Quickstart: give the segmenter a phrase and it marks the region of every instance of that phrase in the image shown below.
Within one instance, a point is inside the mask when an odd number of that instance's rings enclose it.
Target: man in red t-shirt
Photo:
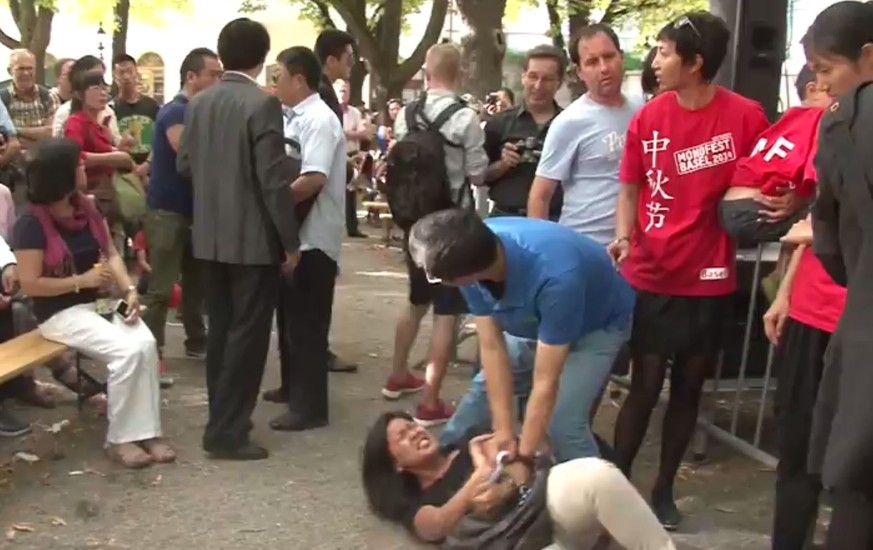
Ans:
[[[737,159],[752,153],[757,136],[769,125],[761,105],[711,83],[727,53],[730,33],[723,20],[707,12],[692,12],[665,26],[658,35],[658,51],[652,64],[664,92],[649,101],[630,123],[620,172],[621,186],[616,217],[616,238],[609,246],[610,253],[638,294],[631,339],[633,370],[631,389],[618,418],[615,435],[616,463],[628,476],[647,429],[649,419],[662,388],[668,363],[672,358],[670,402],[663,421],[661,463],[652,495],[653,510],[666,528],[675,528],[682,519],[673,499],[674,478],[695,428],[703,383],[711,371],[718,353],[735,286],[735,248],[718,221],[718,204],[730,185]]]

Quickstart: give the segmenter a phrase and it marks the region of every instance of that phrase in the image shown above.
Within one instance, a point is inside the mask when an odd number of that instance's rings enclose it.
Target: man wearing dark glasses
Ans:
[[[651,100],[630,122],[620,173],[621,187],[617,208],[615,240],[608,247],[613,259],[638,294],[630,343],[634,368],[631,391],[619,415],[615,431],[616,463],[628,474],[645,435],[651,413],[661,392],[668,363],[672,359],[670,401],[664,419],[660,468],[652,494],[653,509],[666,528],[675,528],[682,518],[674,502],[673,489],[676,472],[695,428],[703,382],[710,373],[720,350],[724,321],[732,307],[731,296],[736,286],[734,245],[719,223],[717,207],[731,181],[737,158],[750,155],[758,134],[769,125],[761,105],[711,83],[726,56],[730,33],[724,21],[708,12],[692,12],[665,26],[658,35],[658,50],[652,65],[663,93]]]

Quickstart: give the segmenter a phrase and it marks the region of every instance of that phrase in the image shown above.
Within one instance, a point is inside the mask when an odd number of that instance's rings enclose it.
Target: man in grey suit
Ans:
[[[284,154],[283,117],[279,100],[262,92],[255,79],[262,70],[270,45],[270,35],[262,24],[243,18],[228,23],[219,34],[218,53],[225,69],[221,82],[191,99],[185,118],[185,127],[177,160],[177,169],[192,178],[194,195],[192,243],[194,256],[203,262],[205,299],[210,323],[207,347],[207,379],[209,418],[203,438],[203,447],[213,459],[254,460],[267,458],[269,452],[248,440],[252,416],[267,357],[272,319],[277,300],[280,268],[290,274],[299,259],[299,236],[290,184],[299,174],[300,164]]]

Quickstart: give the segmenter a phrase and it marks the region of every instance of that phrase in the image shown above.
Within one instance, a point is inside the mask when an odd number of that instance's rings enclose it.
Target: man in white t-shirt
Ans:
[[[343,129],[346,142],[346,152],[351,157],[356,157],[361,153],[362,142],[371,142],[375,137],[377,128],[364,118],[360,110],[349,104],[350,94],[348,82],[342,78],[334,82],[334,89],[339,100],[343,115]],[[359,231],[357,221],[357,192],[353,187],[349,186],[346,191],[346,206],[345,210],[347,234],[351,237],[367,237]],[[347,181],[351,182],[354,174],[348,174]],[[363,143],[368,148],[368,143]]]

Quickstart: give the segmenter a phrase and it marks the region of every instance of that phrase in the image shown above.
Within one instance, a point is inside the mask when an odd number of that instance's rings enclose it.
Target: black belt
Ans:
[[[528,212],[526,208],[508,208],[502,207],[498,205],[494,205],[493,209],[499,212],[512,215],[523,216],[527,216],[527,212]]]

